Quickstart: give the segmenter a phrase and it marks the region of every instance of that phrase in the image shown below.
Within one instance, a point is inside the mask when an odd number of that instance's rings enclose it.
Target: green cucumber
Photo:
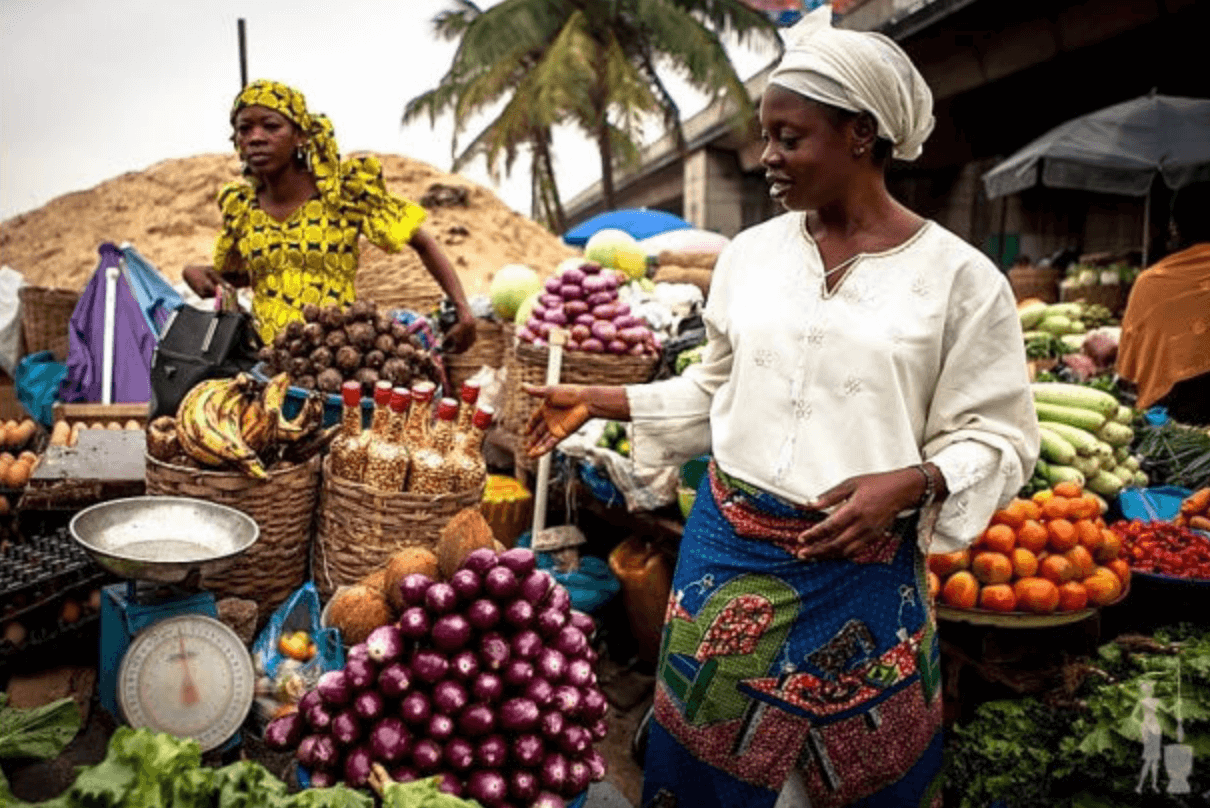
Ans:
[[[1064,439],[1080,454],[1086,456],[1096,456],[1100,450],[1098,445],[1100,441],[1090,433],[1085,430],[1065,424],[1047,421],[1042,421],[1039,426],[1050,430]],[[1109,454],[1112,456],[1112,449]]]
[[[1078,407],[1095,411],[1107,418],[1116,415],[1119,405],[1118,400],[1108,393],[1088,387],[1058,382],[1038,382],[1031,385],[1034,400],[1071,407]]]
[[[1039,420],[1056,423],[1064,423],[1091,432],[1095,432],[1105,426],[1106,422],[1105,416],[1091,410],[1078,407],[1072,407],[1040,401],[1035,401],[1035,408]]]
[[[1133,430],[1128,426],[1112,421],[1107,421],[1096,433],[1099,438],[1112,446],[1124,446],[1128,445],[1133,441],[1134,435]]]
[[[1114,448],[1114,458],[1116,462],[1121,463],[1125,462],[1130,456],[1129,446],[1118,446]]]
[[[1131,470],[1133,472],[1138,472],[1140,469],[1140,463],[1137,457],[1132,456],[1128,456],[1125,460],[1121,461],[1120,465]]]
[[[1129,426],[1133,422],[1134,416],[1134,412],[1131,408],[1124,405],[1120,405],[1116,414],[1112,416],[1113,420],[1121,424]]]
[[[1108,472],[1100,471],[1097,474],[1088,479],[1085,484],[1088,489],[1096,493],[1106,497],[1116,497],[1121,491],[1124,486],[1120,478]]]
[[[1039,424],[1039,430],[1041,441],[1041,451],[1042,457],[1051,462],[1066,465],[1070,464],[1077,454],[1075,447],[1055,432],[1047,429],[1045,425]]]
[[[1145,488],[1149,485],[1149,478],[1147,474],[1141,470],[1135,472],[1134,479],[1134,486]]]
[[[1085,457],[1077,455],[1069,464],[1078,470],[1087,478],[1097,473],[1101,468],[1101,464],[1100,460],[1094,457]]]
[[[1019,308],[1018,311],[1022,329],[1027,331],[1037,326],[1046,314],[1049,308],[1047,304],[1041,301],[1025,305]]]
[[[1051,464],[1048,469],[1048,473],[1047,478],[1052,486],[1062,482],[1075,482],[1082,486],[1085,484],[1085,477],[1081,472],[1070,466]]]

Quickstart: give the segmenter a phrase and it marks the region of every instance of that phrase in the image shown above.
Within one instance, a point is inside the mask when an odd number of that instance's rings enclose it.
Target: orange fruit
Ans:
[[[1057,585],[1071,580],[1074,576],[1075,571],[1070,561],[1063,555],[1054,554],[1048,556],[1039,563],[1038,576],[1046,579]]]
[[[978,597],[979,585],[975,578],[969,571],[961,570],[950,576],[945,582],[941,593],[943,602],[951,607],[967,609],[974,607]]]
[[[1007,555],[1012,550],[1016,543],[1016,537],[1012,528],[1005,524],[994,524],[985,531],[983,545],[989,550]]]
[[[1012,586],[1006,583],[984,586],[980,593],[979,600],[980,607],[993,611],[1008,612],[1014,611],[1016,607],[1016,596]]]
[[[1024,522],[1017,532],[1016,542],[1018,547],[1026,549],[1035,554],[1044,550],[1048,544],[1049,534],[1046,527],[1038,521],[1030,519]]]
[[[1037,492],[1031,497],[1032,501],[1040,506],[1044,506],[1044,503],[1054,497],[1054,492],[1049,489],[1045,489]]]
[[[945,578],[958,571],[969,569],[970,563],[970,552],[967,548],[956,552],[941,554],[929,554],[928,559],[928,569],[940,577]]]
[[[1070,499],[1068,503],[1068,518],[1073,520],[1093,518],[1099,513],[1099,506],[1087,497],[1083,496]]]
[[[1063,518],[1056,518],[1047,522],[1048,537],[1048,545],[1051,550],[1058,553],[1065,552],[1078,544],[1076,529],[1071,522]]]
[[[1017,528],[1028,518],[1024,510],[1024,500],[1014,499],[1006,508],[996,511],[991,520],[991,525],[1003,525],[1013,529]]]
[[[971,563],[971,570],[976,578],[983,584],[998,584],[1007,583],[1013,577],[1013,565],[1008,556],[1002,553],[991,551],[981,551],[974,556]]]
[[[1087,590],[1081,582],[1075,581],[1068,581],[1058,587],[1059,595],[1058,610],[1066,612],[1083,609],[1087,604]]]
[[[1017,606],[1019,610],[1037,613],[1051,613],[1057,608],[1059,601],[1059,591],[1057,586],[1051,581],[1044,578],[1032,577],[1018,580],[1013,586],[1017,601]]]
[[[1052,488],[1056,496],[1067,498],[1077,498],[1082,496],[1083,492],[1082,486],[1078,483],[1065,481],[1055,485]]]
[[[1078,520],[1075,524],[1075,527],[1079,544],[1091,553],[1095,555],[1105,541],[1100,528],[1092,521],[1086,518]]]
[[[1043,517],[1048,520],[1066,518],[1069,510],[1069,500],[1056,494],[1042,504]]]
[[[1104,566],[1113,572],[1119,579],[1122,583],[1124,587],[1129,583],[1131,574],[1131,569],[1127,561],[1121,558],[1116,558],[1107,562]]]
[[[941,589],[941,584],[939,576],[931,570],[927,572],[927,586],[929,598],[935,601]]]
[[[1037,556],[1029,550],[1022,547],[1016,547],[1009,556],[1013,566],[1013,573],[1016,578],[1032,577],[1036,574],[1039,562]]]
[[[1112,602],[1122,593],[1122,582],[1112,570],[1104,567],[1097,567],[1093,574],[1083,580],[1083,584],[1087,590],[1089,602],[1094,605],[1102,606]]]
[[[1042,508],[1040,504],[1032,499],[1022,500],[1022,511],[1026,520],[1039,520],[1042,516]]]
[[[1077,579],[1082,579],[1092,574],[1096,567],[1096,563],[1092,555],[1084,546],[1078,545],[1065,552],[1062,556],[1067,559],[1073,567],[1074,573],[1072,578]]]
[[[1120,553],[1122,545],[1121,539],[1113,530],[1105,529],[1102,533],[1103,542],[1098,551],[1093,554],[1096,560],[1102,563],[1112,560],[1118,557]]]

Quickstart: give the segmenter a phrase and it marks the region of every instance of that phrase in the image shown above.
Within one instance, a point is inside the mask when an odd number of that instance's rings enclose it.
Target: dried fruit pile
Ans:
[[[1075,482],[1065,482],[1035,494],[1031,500],[1017,499],[994,515],[990,525],[969,548],[954,553],[929,555],[929,592],[943,604],[955,608],[1007,612],[1051,613],[1072,611],[1109,604],[1121,596],[1129,580],[1130,566],[1119,555],[1123,542],[1102,520],[1099,499],[1086,494]]]

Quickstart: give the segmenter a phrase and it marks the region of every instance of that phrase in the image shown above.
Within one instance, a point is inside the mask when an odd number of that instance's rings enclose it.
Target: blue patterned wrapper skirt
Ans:
[[[916,541],[916,517],[898,519],[884,540],[852,560],[800,561],[792,553],[796,536],[812,524],[813,513],[722,474],[713,463],[703,479],[684,532],[666,616],[657,675],[654,714],[644,770],[643,806],[663,808],[772,808],[786,787],[780,806],[936,806],[940,804],[941,728],[940,662],[934,617],[928,600],[924,560]]]

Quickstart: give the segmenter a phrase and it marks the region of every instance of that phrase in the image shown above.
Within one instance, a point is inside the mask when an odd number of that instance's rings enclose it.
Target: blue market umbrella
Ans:
[[[693,225],[676,215],[658,209],[633,208],[610,211],[596,215],[567,231],[562,238],[570,246],[583,247],[590,237],[597,232],[604,229],[617,229],[626,232],[638,241],[662,233],[680,229],[693,228]]]

